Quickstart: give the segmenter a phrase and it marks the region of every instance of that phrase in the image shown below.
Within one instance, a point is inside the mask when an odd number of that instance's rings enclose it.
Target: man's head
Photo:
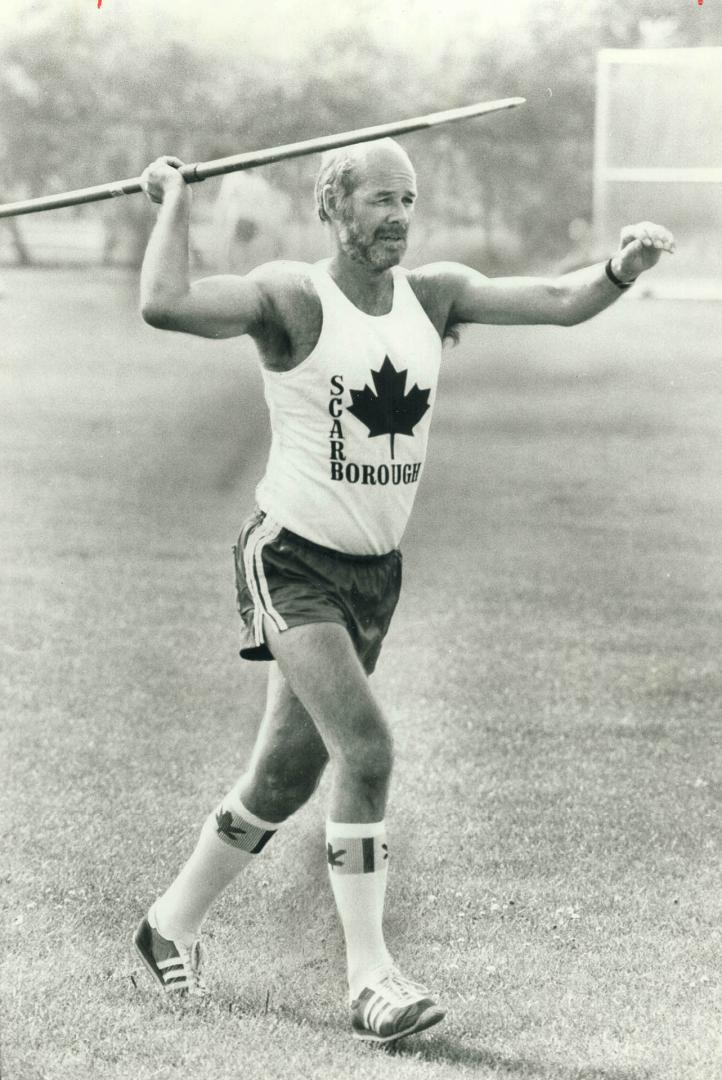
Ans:
[[[316,202],[320,219],[333,225],[338,247],[355,261],[364,263],[374,269],[383,270],[397,264],[405,252],[407,235],[416,195],[416,176],[408,155],[394,140],[385,139],[375,142],[355,145],[329,152],[323,157],[316,184]]]

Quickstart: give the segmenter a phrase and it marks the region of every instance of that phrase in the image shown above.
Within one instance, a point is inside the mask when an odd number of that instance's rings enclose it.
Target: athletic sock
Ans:
[[[245,809],[234,788],[204,823],[196,848],[169,888],[153,905],[148,919],[163,937],[190,946],[198,936],[203,918],[213,902],[255,855],[262,850],[280,825],[264,821]]]
[[[328,821],[326,833],[329,875],[346,942],[349,989],[352,1002],[358,996],[370,976],[380,972],[393,963],[385,944],[382,926],[388,862],[388,848],[384,821],[376,823],[341,823]]]

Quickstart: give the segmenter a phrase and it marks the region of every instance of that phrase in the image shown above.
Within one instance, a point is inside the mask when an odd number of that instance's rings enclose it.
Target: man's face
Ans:
[[[413,168],[405,154],[395,147],[374,148],[358,165],[357,185],[339,208],[339,217],[335,220],[338,246],[356,262],[360,262],[375,270],[382,271],[399,263],[406,250],[408,231],[416,197],[416,183]]]

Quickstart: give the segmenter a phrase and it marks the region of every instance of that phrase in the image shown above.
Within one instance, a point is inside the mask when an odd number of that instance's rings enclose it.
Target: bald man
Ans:
[[[398,599],[401,577],[400,543],[422,474],[443,342],[465,323],[576,325],[609,306],[675,244],[668,230],[648,222],[622,229],[620,247],[607,262],[560,277],[489,279],[464,265],[438,262],[409,272],[400,267],[417,196],[415,171],[405,151],[391,139],[334,151],[323,159],[316,186],[317,213],[333,232],[335,254],[321,263],[271,262],[243,276],[219,276],[189,281],[188,230],[191,195],[172,156],[158,159],[143,174],[143,189],[160,210],[142,268],[141,293],[143,319],[157,328],[216,338],[250,335],[258,348],[273,442],[266,471],[256,491],[257,507],[241,531],[236,551],[236,585],[242,625],[241,655],[249,660],[270,661],[266,708],[247,769],[207,820],[193,854],[165,893],[157,899],[135,933],[135,946],[160,987],[170,992],[203,993],[199,938],[202,919],[222,889],[259,856],[278,828],[312,795],[328,762],[332,771],[326,840],[329,875],[346,942],[351,1028],[356,1038],[385,1044],[432,1026],[445,1016],[428,991],[402,974],[385,945],[382,923],[389,854],[384,817],[392,765],[392,733],[368,683]]]

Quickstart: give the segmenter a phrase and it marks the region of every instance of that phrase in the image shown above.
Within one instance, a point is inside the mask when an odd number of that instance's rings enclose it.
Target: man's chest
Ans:
[[[317,348],[324,332],[324,309],[320,298],[312,288],[303,287],[282,299],[274,312],[274,317],[266,321],[255,337],[264,367],[272,371],[290,371],[302,364]],[[407,279],[421,310],[439,338],[443,338],[449,315],[449,304],[442,292],[430,288],[428,281],[414,279],[413,271]],[[342,335],[358,342],[359,338],[354,332],[354,319],[347,319],[348,335]],[[365,326],[374,326],[373,321]]]

